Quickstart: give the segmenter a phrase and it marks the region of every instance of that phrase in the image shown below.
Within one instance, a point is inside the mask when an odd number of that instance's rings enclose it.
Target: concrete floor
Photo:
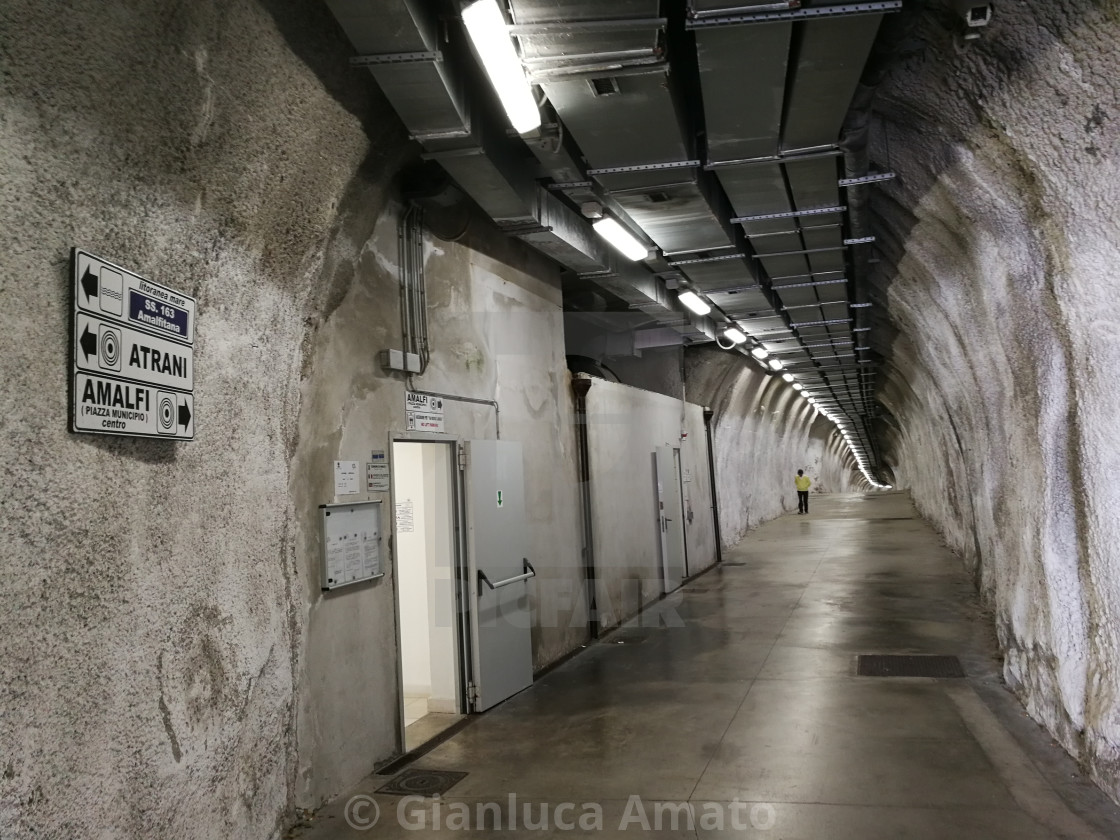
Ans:
[[[618,836],[869,839],[926,838],[969,840],[1120,837],[1120,812],[1022,711],[1000,682],[992,629],[963,570],[901,493],[874,496],[813,497],[809,516],[787,515],[760,528],[724,558],[725,563],[541,679],[530,689],[483,716],[411,766],[469,772],[441,801],[422,804],[372,792],[391,777],[374,775],[294,832],[306,840],[435,836],[466,828],[513,837]],[[965,680],[854,677],[854,656],[860,653],[956,654],[969,675]],[[546,829],[525,828],[524,808],[538,825],[543,802]],[[350,827],[370,821],[375,803],[381,816],[368,831]],[[509,829],[511,810],[517,813],[519,829]]]

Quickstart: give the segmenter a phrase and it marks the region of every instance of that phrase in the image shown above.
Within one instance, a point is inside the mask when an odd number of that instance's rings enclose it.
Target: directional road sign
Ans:
[[[194,439],[194,382],[193,345],[197,310],[195,299],[79,249],[73,249],[74,305],[72,431],[80,432],[188,440]]]
[[[106,319],[113,320],[193,345],[196,308],[195,299],[160,284],[149,281],[133,273],[75,248],[74,261],[76,286],[75,301],[79,309]]]

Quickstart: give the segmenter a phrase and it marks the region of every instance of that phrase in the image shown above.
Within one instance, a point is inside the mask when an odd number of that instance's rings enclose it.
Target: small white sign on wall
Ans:
[[[405,404],[407,423],[407,430],[412,431],[440,433],[445,432],[444,419],[444,398],[407,391]]]
[[[439,433],[443,433],[445,429],[443,416],[419,412],[407,412],[407,429],[410,431],[417,431]]]
[[[379,492],[390,492],[391,487],[390,466],[384,450],[374,450],[371,454],[371,461],[366,464],[367,476],[367,484],[366,491],[370,493]]]
[[[401,502],[396,503],[395,507],[396,529],[398,533],[412,533],[415,531],[414,510],[414,505],[412,499],[408,499]]]
[[[359,477],[359,467],[357,461],[335,461],[334,471],[335,481],[335,495],[355,494],[360,492]]]

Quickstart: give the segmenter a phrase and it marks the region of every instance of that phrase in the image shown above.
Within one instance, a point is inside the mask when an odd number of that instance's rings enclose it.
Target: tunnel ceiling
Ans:
[[[878,357],[872,348],[872,305],[865,294],[867,268],[876,261],[866,193],[892,174],[880,172],[867,157],[867,65],[887,20],[902,10],[902,0],[845,3],[808,0],[505,0],[501,4],[525,71],[540,99],[542,128],[520,136],[509,125],[468,44],[457,2],[414,0],[327,0],[357,51],[352,64],[369,69],[429,161],[439,164],[453,182],[503,229],[549,255],[569,271],[565,305],[602,353],[626,354],[649,347],[720,341],[723,330],[737,324],[750,341],[731,350],[753,365],[749,350],[760,345],[776,358],[846,433],[873,473],[880,464],[873,428]],[[596,236],[580,208],[595,202],[650,246],[647,260],[628,263]],[[681,289],[695,290],[714,306],[710,316],[695,316],[676,301]]]

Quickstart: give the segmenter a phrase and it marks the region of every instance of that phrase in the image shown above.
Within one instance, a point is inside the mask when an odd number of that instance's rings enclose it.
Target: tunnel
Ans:
[[[1108,837],[1120,832],[1120,492],[1120,445],[1108,430],[1120,410],[1118,320],[1109,314],[1119,257],[1120,8],[1114,0],[633,0],[6,0],[0,7],[0,283],[3,356],[0,643],[0,837],[331,838],[429,831],[650,832],[665,836]],[[864,683],[878,658],[955,660],[947,670]],[[380,789],[417,767],[454,785],[441,801],[424,788]],[[544,808],[526,823],[506,793]],[[799,511],[799,471],[811,480],[805,515]],[[691,819],[682,835],[649,821]]]

